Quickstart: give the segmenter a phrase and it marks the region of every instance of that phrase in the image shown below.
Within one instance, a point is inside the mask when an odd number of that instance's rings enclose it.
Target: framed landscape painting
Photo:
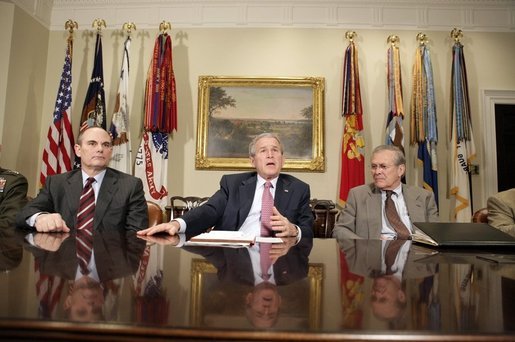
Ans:
[[[278,135],[285,148],[285,163],[283,169],[289,171],[325,172],[324,143],[324,78],[320,77],[290,78],[234,77],[199,76],[197,133],[195,165],[197,169],[224,169],[239,170],[252,169],[249,159],[248,145],[255,136],[265,132],[270,132]]]

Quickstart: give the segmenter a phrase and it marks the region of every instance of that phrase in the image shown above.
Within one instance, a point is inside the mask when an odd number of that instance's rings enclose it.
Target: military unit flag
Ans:
[[[73,145],[74,147],[74,140],[71,119],[72,85],[72,62],[73,40],[71,36],[67,40],[67,45],[65,59],[53,114],[53,118],[47,134],[47,141],[43,153],[41,170],[40,175],[40,186],[44,185],[48,176],[63,173],[71,170],[73,166],[74,154]]]
[[[454,200],[454,208],[451,207],[451,220],[458,222],[470,222],[472,217],[472,195],[470,175],[470,166],[472,161],[476,156],[475,146],[471,123],[471,114],[465,60],[463,50],[463,45],[457,40],[453,46],[452,61],[451,90],[451,142],[450,146],[451,152],[451,159],[450,164],[451,168],[450,177],[450,194]]]
[[[147,200],[156,202],[163,208],[167,205],[168,199],[167,175],[168,155],[168,137],[173,130],[177,130],[177,110],[175,80],[172,59],[171,37],[165,33],[161,33],[156,39],[152,57],[147,76],[145,96],[145,106],[144,131],[136,159],[134,175],[142,179]]]
[[[388,98],[389,106],[387,119],[385,144],[390,145],[394,145],[400,148],[404,153],[404,138],[403,123],[404,115],[402,91],[401,69],[399,49],[396,45],[392,43],[387,52],[387,76]]]
[[[426,44],[421,44],[416,51],[413,69],[413,85],[410,112],[410,145],[418,145],[418,152],[417,154],[419,163],[422,167],[423,180],[422,184],[424,188],[434,193],[437,205],[438,201],[437,153],[436,148],[438,139],[435,96],[432,67],[430,56],[430,51]]]
[[[132,162],[130,139],[129,108],[129,55],[131,40],[130,36],[128,36],[124,44],[124,48],[117,96],[111,123],[110,132],[113,138],[113,149],[112,158],[109,165],[113,168],[126,173],[132,174],[131,160]]]
[[[343,77],[342,115],[344,116],[345,122],[342,145],[342,152],[340,180],[339,200],[342,205],[346,202],[349,190],[354,187],[359,185],[364,184],[364,139],[361,133],[363,129],[362,116],[363,112],[362,107],[359,76],[358,65],[358,53],[353,41],[351,41],[346,49],[344,58]]]

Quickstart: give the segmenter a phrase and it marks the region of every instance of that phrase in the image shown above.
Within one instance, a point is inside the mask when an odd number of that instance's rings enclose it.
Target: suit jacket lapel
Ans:
[[[255,175],[245,180],[240,184],[239,191],[239,196],[241,203],[240,209],[238,213],[238,230],[246,219],[250,211],[253,201],[256,188],[257,178],[257,174],[253,174]]]
[[[407,186],[403,184],[402,187],[403,191],[403,195],[411,222],[423,221],[425,220],[424,213],[423,205],[420,201],[419,196],[412,191],[408,191]]]
[[[98,197],[96,202],[94,224],[94,229],[97,229],[104,216],[109,205],[112,199],[114,194],[117,190],[117,179],[111,171],[107,168],[104,178],[100,187]]]
[[[68,203],[69,207],[69,213],[77,213],[83,186],[82,174],[80,170],[76,170],[76,171],[72,173],[67,180],[67,191],[65,191],[66,202]],[[70,218],[70,220],[75,226],[76,220],[76,214],[75,217]]]
[[[287,212],[288,206],[289,201],[291,197],[291,192],[294,190],[290,188],[291,183],[280,175],[277,182],[277,187],[275,191],[274,204],[278,211],[282,213]]]
[[[369,233],[369,237],[375,237],[381,235],[382,227],[382,204],[381,191],[375,188],[376,187],[372,184],[370,188],[369,194],[369,198],[367,200],[367,213],[369,217],[369,225],[368,229]]]

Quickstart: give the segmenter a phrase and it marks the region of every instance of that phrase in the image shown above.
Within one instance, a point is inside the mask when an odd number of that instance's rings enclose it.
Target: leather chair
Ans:
[[[486,208],[482,208],[474,212],[472,219],[472,222],[477,223],[488,223],[488,209]]]
[[[149,226],[154,226],[159,224],[163,222],[163,212],[160,206],[156,203],[151,201],[147,201],[148,211],[148,216]]]
[[[186,196],[187,197],[178,196],[174,196],[170,198],[170,206],[166,206],[165,209],[167,220],[169,221],[175,218],[181,217],[185,213],[190,210],[195,208],[205,203],[210,198],[208,197]]]
[[[330,200],[324,200],[310,199],[310,206],[313,213],[314,218],[314,222],[313,229],[314,237],[319,238],[332,238],[332,233],[336,219],[336,217],[339,212],[334,203]]]

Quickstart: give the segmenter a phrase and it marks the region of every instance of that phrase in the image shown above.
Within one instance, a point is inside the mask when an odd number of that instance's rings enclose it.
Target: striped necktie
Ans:
[[[408,228],[404,224],[399,216],[392,198],[393,190],[386,190],[385,210],[386,216],[389,222],[392,227],[396,231],[398,239],[406,240],[410,239],[410,232]]]
[[[96,180],[92,177],[89,177],[83,189],[80,199],[76,225],[77,229],[76,246],[80,269],[83,274],[89,274],[88,267],[91,256],[93,241],[93,223],[95,211],[95,195],[91,184]]]
[[[267,181],[264,185],[263,196],[262,194],[261,221],[261,236],[271,236],[270,232],[272,231],[271,224],[272,209],[274,204],[274,200],[271,193],[270,189],[272,185],[270,181]]]

